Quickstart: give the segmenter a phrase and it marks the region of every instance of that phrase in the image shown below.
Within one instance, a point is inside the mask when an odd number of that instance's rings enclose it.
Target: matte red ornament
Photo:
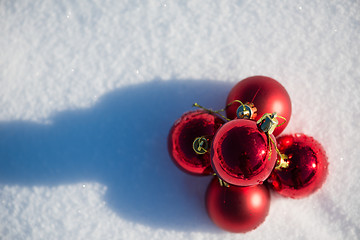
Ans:
[[[249,103],[255,105],[252,107],[256,108],[257,114],[254,119],[257,121],[263,114],[276,112],[279,115],[283,117],[287,120],[284,124],[276,128],[273,134],[276,136],[280,134],[284,130],[288,123],[290,119],[291,115],[291,101],[289,96],[286,90],[280,83],[273,79],[268,77],[262,76],[254,76],[245,79],[236,84],[232,89],[229,94],[227,98],[226,105],[233,103],[226,108],[226,114],[229,119],[233,119],[237,118],[237,110],[240,105],[238,102],[232,103],[236,100],[241,100],[244,104]]]
[[[261,183],[267,179],[275,165],[277,157],[274,143],[276,143],[275,137],[271,134],[268,135],[258,129],[257,123],[255,121],[243,119],[237,119],[226,123],[219,129],[214,138],[211,150],[211,164],[218,177],[227,183],[238,186],[248,186]]]
[[[205,175],[212,174],[213,172],[210,161],[210,154],[208,150],[210,147],[213,137],[218,129],[225,122],[220,117],[203,110],[198,110],[194,111],[191,111],[184,114],[175,122],[170,131],[168,137],[168,150],[171,157],[175,164],[182,170],[188,173],[196,175]]]
[[[279,151],[287,157],[288,167],[276,169],[275,168],[270,177],[267,181],[275,191],[286,197],[299,198],[305,197],[319,189],[325,181],[328,173],[328,163],[326,154],[321,144],[311,137],[303,134],[297,134],[293,135],[287,135],[277,138],[277,144]]]
[[[252,230],[258,227],[265,219],[268,214],[270,205],[270,196],[269,191],[265,185],[258,185],[246,187],[239,187],[235,186],[225,187],[221,186],[216,178],[214,178],[208,187],[205,198],[207,211],[209,216],[215,224],[226,231],[238,233],[244,233]]]

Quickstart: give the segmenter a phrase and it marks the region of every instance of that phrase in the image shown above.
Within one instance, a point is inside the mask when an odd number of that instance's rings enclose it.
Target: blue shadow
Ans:
[[[233,84],[206,80],[175,80],[167,81],[155,80],[149,83],[127,87],[105,94],[92,108],[61,112],[50,118],[52,124],[47,125],[18,121],[0,123],[0,184],[31,186],[52,186],[84,182],[98,182],[107,186],[106,201],[109,207],[120,216],[151,226],[182,230],[195,230],[218,231],[207,217],[204,205],[204,194],[210,178],[190,176],[178,170],[169,158],[166,144],[168,132],[174,121],[187,111],[192,110],[192,104],[196,102],[214,109],[219,109],[224,107],[227,94]]]

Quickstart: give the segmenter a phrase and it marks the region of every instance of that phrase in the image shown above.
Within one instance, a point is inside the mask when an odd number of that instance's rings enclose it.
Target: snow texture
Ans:
[[[357,182],[360,178],[360,134],[360,57],[360,1],[249,1],[183,1],[95,0],[83,1],[63,0],[1,0],[0,8],[0,239],[208,239],[360,239],[360,188]],[[285,86],[292,98],[293,114],[285,133],[302,132],[312,136],[323,144],[329,157],[329,176],[323,188],[309,197],[299,200],[286,199],[272,193],[270,213],[264,223],[257,229],[245,234],[234,234],[225,232],[215,226],[208,217],[204,205],[204,193],[210,178],[189,176],[176,168],[168,156],[166,144],[168,131],[175,120],[195,102],[216,109],[223,107],[228,92],[237,81],[252,75],[272,76]]]

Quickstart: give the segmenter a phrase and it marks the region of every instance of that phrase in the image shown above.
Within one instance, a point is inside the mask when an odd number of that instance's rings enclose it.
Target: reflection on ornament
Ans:
[[[184,114],[175,122],[168,135],[168,150],[171,157],[175,164],[182,170],[188,173],[196,175],[208,175],[213,173],[210,162],[210,155],[208,151],[208,148],[213,137],[217,130],[225,122],[221,118],[204,110],[198,110],[194,111],[191,111]]]
[[[287,156],[287,166],[280,168],[275,168],[270,177],[267,181],[268,181],[274,190],[284,196],[294,198],[300,198],[305,197],[319,189],[325,181],[328,173],[328,165],[326,153],[321,144],[311,137],[303,134],[297,134],[293,135],[288,135],[280,137],[277,140],[278,148],[282,155]]]
[[[216,225],[227,231],[239,233],[244,233],[252,230],[259,226],[265,219],[268,214],[270,206],[270,193],[266,186],[261,184],[247,187],[238,187],[236,186],[222,187],[215,177],[209,185],[205,196],[206,208],[209,216]]]
[[[274,136],[259,130],[256,122],[251,120],[241,119],[237,119],[226,123],[219,129],[214,138],[211,149],[211,164],[218,177],[230,184],[238,186],[248,186],[261,183],[267,179],[275,165],[276,159],[275,143],[276,141]]]

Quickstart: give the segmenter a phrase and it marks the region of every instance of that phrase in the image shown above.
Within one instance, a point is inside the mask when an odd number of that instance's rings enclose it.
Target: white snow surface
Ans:
[[[223,239],[360,239],[360,163],[359,159],[360,101],[360,1],[277,1],[207,1],[69,0],[1,0],[0,8],[0,239]],[[302,132],[312,136],[324,145],[329,158],[329,174],[325,185],[315,194],[300,200],[287,199],[272,193],[270,212],[264,223],[255,230],[245,234],[234,234],[225,232],[215,226],[208,217],[204,205],[204,193],[211,178],[190,176],[177,169],[169,158],[166,144],[168,131],[175,120],[195,102],[216,109],[224,107],[226,97],[233,84],[251,75],[264,75],[277,79],[287,90],[292,100],[293,114],[285,133]]]

